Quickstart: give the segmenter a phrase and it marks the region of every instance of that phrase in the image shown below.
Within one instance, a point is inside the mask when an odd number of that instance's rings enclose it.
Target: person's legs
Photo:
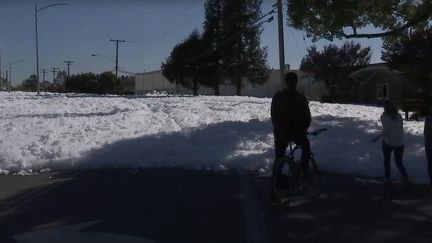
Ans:
[[[384,163],[385,175],[385,179],[388,180],[390,179],[390,161],[391,153],[392,149],[383,141],[382,146],[382,150],[384,158]]]
[[[308,171],[310,166],[309,163],[310,158],[311,154],[310,143],[308,139],[306,134],[299,136],[298,137],[294,139],[294,142],[301,147],[302,151],[302,159],[301,157],[302,163],[302,167],[303,171]]]
[[[408,178],[408,176],[405,168],[403,164],[403,158],[404,146],[400,146],[398,147],[394,147],[395,161],[401,175],[402,181],[407,182]]]
[[[284,136],[275,134],[274,136],[275,154],[275,158],[273,166],[272,174],[271,187],[271,195],[273,199],[276,199],[276,192],[278,183],[278,179],[279,179],[282,172],[283,166],[283,161],[282,159],[286,152],[286,150],[288,142],[287,140]]]

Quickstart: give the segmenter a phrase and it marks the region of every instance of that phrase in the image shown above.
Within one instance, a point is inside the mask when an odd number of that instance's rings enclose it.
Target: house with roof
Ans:
[[[383,64],[378,65],[371,65],[354,72],[349,75],[350,91],[350,95],[353,102],[365,104],[381,104],[387,100],[399,105],[403,103],[405,99],[416,97],[421,91],[421,86],[410,80],[401,73],[395,70],[390,69],[387,65]]]

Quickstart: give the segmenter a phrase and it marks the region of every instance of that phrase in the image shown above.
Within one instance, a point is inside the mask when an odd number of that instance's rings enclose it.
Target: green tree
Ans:
[[[68,92],[87,93],[96,93],[96,88],[97,78],[96,74],[90,72],[88,73],[84,73],[73,75],[65,81],[65,87]]]
[[[65,87],[68,92],[80,92],[84,93],[107,94],[119,94],[121,91],[121,85],[119,80],[115,76],[112,72],[106,72],[97,75],[92,73],[85,73],[74,75],[67,79],[65,83]]]
[[[205,9],[205,14],[203,28],[203,38],[204,42],[208,44],[209,48],[210,49],[200,54],[197,58],[206,64],[207,68],[207,72],[212,75],[211,81],[216,95],[220,95],[220,83],[223,78],[223,74],[221,71],[221,56],[220,45],[221,41],[224,37],[222,30],[222,14],[223,4],[225,4],[225,0],[207,0],[204,7]]]
[[[224,38],[220,44],[220,52],[222,61],[222,65],[228,77],[236,87],[236,94],[241,96],[242,79],[246,78],[253,83],[264,83],[266,80],[267,62],[266,64],[267,54],[266,48],[262,48],[260,38],[262,31],[262,27],[256,22],[260,21],[262,0],[250,0],[248,1],[225,1],[222,10],[222,30]]]
[[[112,72],[105,72],[98,75],[97,76],[96,93],[103,94],[118,94],[121,92],[122,88],[120,81],[116,77]]]
[[[303,0],[287,0],[288,4],[288,21],[290,25],[296,29],[304,30],[308,36],[315,40],[323,38],[331,40],[334,38],[370,38],[396,36],[408,29],[423,29],[430,25],[432,18],[432,0],[381,0],[377,1],[361,0],[335,0],[331,1]],[[372,26],[382,31],[375,33],[367,33],[364,28],[370,26]]]
[[[198,93],[199,84],[210,86],[212,86],[211,77],[207,71],[207,64],[203,60],[201,54],[207,51],[209,47],[204,41],[198,31],[194,30],[186,40],[176,45],[164,64],[162,62],[162,71],[164,76],[171,82],[176,82],[185,87],[192,88],[194,96]]]
[[[176,80],[183,85],[191,86],[196,94],[198,79],[202,84],[213,87],[216,95],[220,95],[220,90],[219,86],[222,81],[227,79],[236,85],[237,94],[240,95],[242,85],[242,80],[246,78],[253,83],[264,83],[266,80],[266,72],[268,68],[266,63],[267,53],[266,48],[261,48],[260,37],[262,29],[257,22],[260,20],[262,0],[237,1],[227,0],[207,0],[205,4],[205,17],[202,36],[196,30],[183,42],[178,44],[173,50],[170,56],[162,66],[165,76],[170,80]],[[191,81],[186,79],[191,77]]]
[[[405,74],[412,80],[420,83],[426,86],[432,87],[432,64],[431,60],[432,54],[432,28],[422,31],[415,31],[406,34],[395,39],[388,39],[383,43],[382,60],[386,61],[392,69],[393,68],[397,69]]]
[[[300,70],[311,73],[313,73],[316,79],[325,81],[332,95],[337,95],[336,93],[342,93],[342,95],[346,95],[349,88],[348,79],[348,75],[355,70],[370,64],[371,54],[371,48],[369,47],[363,48],[360,44],[350,41],[344,43],[340,48],[337,46],[332,44],[325,46],[322,51],[319,51],[316,46],[310,47],[307,51],[307,55],[301,60]]]
[[[35,92],[36,90],[37,80],[37,76],[35,74],[31,74],[29,78],[25,79],[22,83],[20,87],[18,87],[19,90],[31,92]]]

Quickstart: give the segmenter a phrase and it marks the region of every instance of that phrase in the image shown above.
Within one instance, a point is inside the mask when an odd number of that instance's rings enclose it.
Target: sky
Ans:
[[[67,70],[65,60],[75,61],[70,68],[70,73],[114,71],[115,63],[115,44],[109,39],[119,39],[127,41],[119,45],[119,67],[123,70],[130,72],[140,72],[158,70],[176,44],[183,40],[195,29],[201,30],[204,18],[204,0],[63,0],[53,1],[41,0],[36,2],[39,8],[53,3],[66,3],[70,5],[51,7],[38,12],[39,56],[40,69],[60,68],[60,70]],[[1,67],[3,75],[10,62],[24,60],[12,65],[12,76],[13,84],[19,83],[36,71],[35,26],[34,12],[35,8],[35,0],[0,0],[0,43]],[[314,43],[309,39],[304,39],[304,32],[289,28],[285,23],[284,28],[286,64],[290,64],[292,69],[298,68],[302,58],[306,53],[306,49]],[[268,63],[271,68],[279,68],[277,23],[275,14],[275,21],[263,24],[262,45],[268,47]],[[360,39],[359,42],[364,46],[371,46],[373,52],[372,63],[380,62],[382,40],[378,39]],[[270,11],[276,0],[264,0],[262,13]],[[320,41],[315,44],[319,47],[331,43],[327,41]],[[337,40],[332,42],[339,46],[343,41]],[[52,72],[45,78],[52,81]]]

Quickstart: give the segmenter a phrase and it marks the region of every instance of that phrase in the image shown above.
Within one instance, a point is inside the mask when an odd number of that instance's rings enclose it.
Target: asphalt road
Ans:
[[[379,184],[360,182],[351,177],[325,173],[324,193],[321,198],[311,201],[297,201],[289,208],[278,208],[271,205],[268,196],[269,179],[239,172],[211,172],[175,169],[159,169],[131,171],[117,169],[42,173],[30,176],[0,176],[0,243],[17,242],[127,242],[170,242],[174,243],[223,242],[247,243],[296,242],[432,242],[432,190],[427,186],[415,186],[409,190],[398,187],[386,188]]]

